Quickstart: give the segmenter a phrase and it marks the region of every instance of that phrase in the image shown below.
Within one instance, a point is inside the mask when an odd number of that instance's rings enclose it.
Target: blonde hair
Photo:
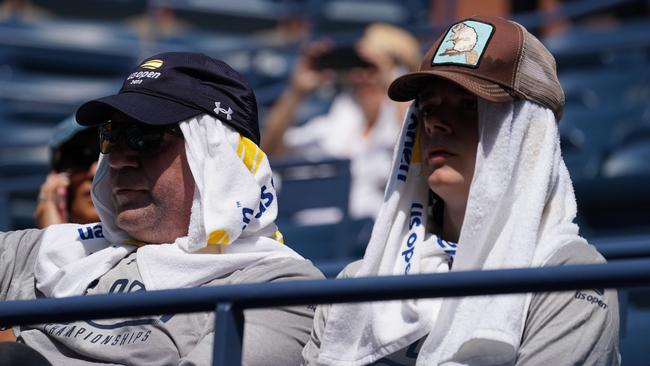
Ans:
[[[392,25],[383,23],[376,23],[367,27],[362,38],[359,42],[373,50],[388,54],[399,64],[405,66],[410,71],[417,71],[419,67],[421,57],[420,46],[417,40],[408,32],[402,29]]]

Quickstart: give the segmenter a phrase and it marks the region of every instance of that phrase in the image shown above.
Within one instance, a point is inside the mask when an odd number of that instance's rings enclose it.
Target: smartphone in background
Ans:
[[[319,69],[345,70],[355,68],[365,68],[372,67],[373,65],[359,56],[359,55],[353,46],[338,46],[320,55],[315,61],[315,67]]]

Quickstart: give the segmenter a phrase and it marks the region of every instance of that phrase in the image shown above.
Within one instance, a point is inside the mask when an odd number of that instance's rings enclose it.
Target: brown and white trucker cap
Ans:
[[[539,40],[518,23],[497,17],[481,17],[477,16],[456,23],[437,39],[425,56],[418,71],[406,74],[393,81],[388,90],[389,97],[396,101],[408,101],[416,98],[419,91],[433,78],[442,78],[455,83],[481,98],[494,102],[506,102],[517,98],[529,100],[542,105],[553,111],[557,120],[561,118],[565,103],[563,91],[557,77],[555,59]]]

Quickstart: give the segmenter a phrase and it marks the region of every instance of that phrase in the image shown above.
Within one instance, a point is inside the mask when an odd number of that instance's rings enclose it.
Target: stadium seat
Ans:
[[[277,224],[284,236],[287,244],[306,257],[313,260],[338,259],[348,257],[350,250],[349,216],[348,210],[350,179],[350,160],[327,159],[319,161],[289,160],[275,160],[271,162],[274,173],[274,184],[278,192],[279,210]]]
[[[164,5],[173,9],[178,18],[200,29],[214,32],[245,33],[256,32],[273,28],[281,18],[299,13],[301,7],[286,1],[260,0],[216,1],[163,0],[165,1],[153,1],[154,6]]]
[[[12,230],[30,227],[34,227],[33,215],[40,186],[43,182],[49,170],[49,153],[47,147],[47,142],[51,135],[53,126],[32,124],[28,125],[3,121],[0,125],[0,208],[0,231]]]
[[[605,154],[623,138],[631,128],[644,124],[649,116],[648,109],[645,105],[623,106],[604,104],[595,109],[577,105],[567,105],[565,113],[559,125],[564,159],[574,181],[597,177]]]
[[[324,1],[309,1],[309,12],[314,22],[314,27],[317,32],[328,33],[348,31],[361,31],[369,24],[375,22],[383,22],[406,26],[416,24],[422,14],[427,14],[428,3],[421,1],[406,1],[384,0],[375,1],[363,0],[328,0]]]
[[[622,365],[643,366],[647,365],[648,328],[650,330],[650,290],[646,289],[631,289],[625,291],[628,292],[627,311],[626,315],[627,319],[626,323],[621,323],[621,332],[620,349],[622,357]]]
[[[606,235],[625,234],[635,232],[642,232],[650,226],[650,192],[647,188],[650,184],[650,175],[642,175],[641,174],[606,178],[600,177],[578,181],[574,183],[582,231],[591,235]]]
[[[647,53],[650,46],[650,39],[647,35],[649,23],[646,19],[638,21],[628,21],[622,22],[616,26],[609,26],[598,29],[581,26],[574,26],[567,32],[544,40],[545,44],[555,57],[560,71],[577,68],[597,68],[606,65],[616,65],[620,67],[627,67],[631,64],[647,64]]]
[[[58,18],[91,20],[96,21],[121,21],[125,18],[134,16],[146,12],[149,0],[45,0],[31,0],[34,6],[38,7]]]
[[[646,176],[650,176],[650,131],[639,131],[636,141],[630,141],[615,147],[610,151],[604,159],[601,170],[601,175],[606,178],[641,175]]]
[[[70,22],[50,20],[26,25],[13,22],[0,22],[0,52],[5,63],[13,70],[22,70],[95,76],[122,76],[134,67],[140,56],[140,42],[136,33],[123,25],[94,23]]]
[[[650,71],[644,63],[628,65],[625,72],[621,72],[620,67],[605,67],[583,70],[572,70],[559,75],[560,81],[564,90],[566,103],[569,107],[580,106],[596,109],[604,105],[613,106],[617,105],[624,106],[639,104],[647,104],[650,99]]]
[[[1,113],[7,118],[24,120],[26,125],[31,120],[49,121],[55,124],[72,113],[80,104],[88,99],[110,94],[119,89],[122,79],[112,79],[66,75],[54,75],[39,73],[14,72],[7,76],[0,76],[0,102],[3,107]]]

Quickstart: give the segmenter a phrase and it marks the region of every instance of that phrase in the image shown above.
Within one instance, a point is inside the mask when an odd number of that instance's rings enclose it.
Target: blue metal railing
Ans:
[[[634,259],[603,264],[578,265],[555,267],[458,272],[404,276],[392,276],[335,280],[311,280],[219,286],[122,294],[83,296],[55,299],[22,300],[0,303],[0,326],[32,324],[56,321],[61,322],[83,319],[101,319],[169,313],[185,313],[205,311],[216,311],[213,365],[232,365],[241,363],[241,350],[243,330],[243,309],[313,304],[373,301],[418,298],[451,297],[568,290],[596,287],[605,288],[650,286],[650,259]]]
[[[616,239],[619,242],[610,242],[606,244],[597,244],[595,245],[598,250],[608,261],[626,259],[646,257],[650,257],[650,242],[648,242],[649,238],[644,236],[641,240],[635,240],[623,241],[620,237]]]
[[[625,238],[626,237],[605,238],[597,241],[594,245],[597,249],[608,261],[617,260],[639,258],[650,257],[650,236],[644,236]],[[329,260],[317,261],[313,262],[327,278],[333,278],[344,269],[347,264],[361,258],[350,258],[346,259]]]

